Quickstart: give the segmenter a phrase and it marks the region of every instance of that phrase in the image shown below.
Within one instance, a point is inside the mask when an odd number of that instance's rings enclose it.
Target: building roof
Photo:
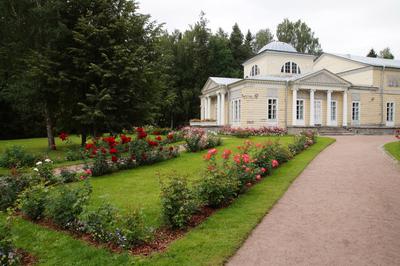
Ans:
[[[242,79],[237,78],[233,78],[217,77],[210,77],[211,80],[216,83],[220,85],[228,85],[241,80]]]
[[[327,53],[329,54],[354,61],[365,64],[375,66],[381,67],[385,67],[400,68],[400,60],[377,58],[361,56],[347,54]]]
[[[278,51],[287,52],[297,52],[297,50],[291,45],[287,43],[278,41],[273,41],[262,47],[258,52],[258,54],[266,50]]]

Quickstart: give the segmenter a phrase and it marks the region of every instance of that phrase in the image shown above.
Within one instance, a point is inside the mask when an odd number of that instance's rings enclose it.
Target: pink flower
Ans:
[[[241,162],[240,155],[241,154],[236,154],[233,158],[234,161],[238,164]]]
[[[232,152],[231,150],[224,150],[223,155],[222,153],[222,158],[226,160],[229,159],[230,156]]]
[[[249,163],[250,161],[250,156],[248,154],[244,154],[243,153],[242,158],[245,163]]]
[[[251,169],[247,167],[246,166],[245,172],[250,172]]]
[[[278,161],[276,160],[272,160],[272,166],[273,168],[277,168],[279,165]]]
[[[265,168],[261,168],[261,172],[264,173],[268,170]]]
[[[214,155],[217,154],[217,149],[213,148],[213,149],[208,150],[208,154]]]
[[[261,180],[261,175],[256,175],[256,180]]]
[[[81,180],[85,180],[87,177],[83,175],[81,175],[80,178]]]
[[[87,175],[92,175],[92,173],[91,169],[86,169],[85,172]]]

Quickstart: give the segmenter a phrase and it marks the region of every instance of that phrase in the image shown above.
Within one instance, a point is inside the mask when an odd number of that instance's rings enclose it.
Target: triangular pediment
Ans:
[[[339,86],[347,86],[345,87],[351,86],[351,83],[335,74],[325,69],[323,69],[316,72],[314,72],[298,78],[294,80],[295,85],[296,84],[313,84],[311,85],[318,84],[334,85]]]

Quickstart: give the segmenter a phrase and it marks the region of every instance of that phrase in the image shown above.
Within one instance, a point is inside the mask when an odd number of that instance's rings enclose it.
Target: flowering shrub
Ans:
[[[307,148],[317,142],[316,132],[309,130],[301,132],[299,135],[294,136],[294,142],[290,144],[289,145],[289,150],[293,153],[291,154],[296,155]]]
[[[52,219],[52,221],[61,227],[66,228],[73,228],[76,224],[78,220],[78,216],[82,213],[84,207],[87,205],[92,189],[89,183],[85,182],[84,186],[73,187],[69,186],[59,186],[55,188],[51,192],[46,203],[46,216]]]
[[[163,143],[168,144],[175,143],[184,140],[184,135],[182,131],[170,131],[167,135],[163,142]]]
[[[0,160],[0,165],[1,167],[12,168],[18,168],[28,166],[33,166],[36,159],[35,156],[27,152],[24,148],[20,146],[15,145],[13,146],[5,149],[4,153],[1,155]]]
[[[237,195],[239,184],[238,180],[234,178],[230,173],[230,168],[228,164],[231,154],[231,150],[224,150],[221,156],[223,160],[222,167],[217,164],[216,158],[217,150],[211,148],[205,156],[205,160],[208,161],[208,165],[203,177],[198,186],[198,191],[201,201],[206,205],[215,208],[221,207],[230,203]]]
[[[11,230],[10,226],[3,221],[0,221],[0,265],[5,266],[20,265],[21,259],[20,255],[16,252],[16,248],[13,243],[12,240]]]
[[[195,194],[189,187],[186,178],[173,176],[166,182],[161,182],[161,193],[162,215],[166,224],[173,228],[183,228],[187,226],[192,215],[195,211],[197,207],[196,199]]]
[[[61,141],[66,142],[70,141],[69,140],[69,136],[68,134],[64,132],[60,132],[59,137],[61,140]]]
[[[37,173],[37,174],[39,178],[40,179],[45,182],[47,182],[51,184],[55,183],[58,181],[54,174],[53,173],[53,161],[47,158],[43,161],[39,161],[36,163],[36,167],[32,169]]]
[[[228,135],[232,135],[240,137],[257,136],[280,136],[285,135],[287,134],[287,130],[283,128],[277,127],[271,127],[251,128],[233,128],[229,126],[225,126],[218,132],[221,134]]]
[[[8,208],[14,205],[14,204],[18,197],[18,194],[28,187],[32,181],[32,178],[28,175],[18,175],[16,176],[0,176],[0,211],[4,211]]]
[[[400,129],[398,130],[396,130],[395,135],[396,138],[400,140]]]
[[[192,152],[196,152],[202,150],[215,147],[221,145],[222,141],[220,137],[219,137],[214,133],[209,133],[205,132],[205,130],[198,128],[187,127],[182,129],[184,133],[184,138],[186,143],[186,147],[188,151]]]
[[[48,194],[48,189],[42,183],[31,187],[23,192],[20,196],[19,208],[23,214],[30,218],[30,219],[35,220],[41,219],[44,213]]]
[[[113,232],[115,225],[115,218],[117,214],[117,210],[109,204],[102,204],[101,206],[94,210],[89,211],[83,214],[81,220],[83,225],[84,231],[88,233],[92,236],[94,240],[101,242],[107,242],[113,240]]]

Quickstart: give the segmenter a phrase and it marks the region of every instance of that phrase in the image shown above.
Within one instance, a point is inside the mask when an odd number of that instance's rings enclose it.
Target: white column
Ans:
[[[315,117],[315,110],[314,103],[315,105],[314,95],[315,91],[316,90],[312,89],[310,91],[310,121],[309,119],[310,123],[310,126],[315,126],[314,115]]]
[[[295,126],[297,125],[297,118],[296,114],[297,106],[297,89],[293,89],[292,92],[293,90],[292,105],[292,125]]]
[[[221,96],[219,92],[217,94],[217,113],[216,115],[217,125],[220,125],[220,115],[221,113],[220,109],[221,105]]]
[[[347,127],[347,110],[348,106],[347,99],[347,91],[344,91],[343,94],[343,120],[342,125],[345,127]]]
[[[327,117],[326,124],[327,126],[331,126],[331,96],[332,92],[333,91],[329,90],[327,92]]]
[[[204,105],[205,101],[205,98],[203,97],[199,99],[201,100],[200,110],[200,119],[203,120],[205,119],[205,103]]]
[[[220,115],[220,121],[221,125],[224,125],[225,123],[225,92],[221,92],[221,97],[220,104],[221,102]]]
[[[206,96],[205,101],[205,119],[209,119],[210,117],[210,97],[208,96]]]

